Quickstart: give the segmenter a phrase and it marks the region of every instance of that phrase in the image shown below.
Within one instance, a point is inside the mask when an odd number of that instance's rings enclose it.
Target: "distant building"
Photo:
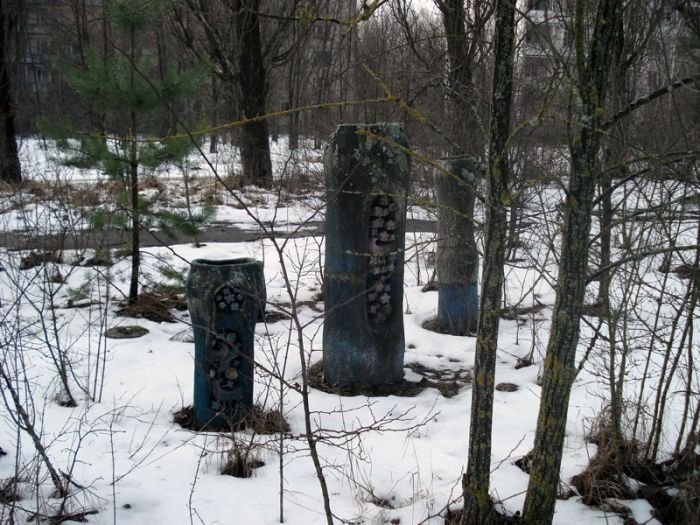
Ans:
[[[72,90],[68,88],[58,65],[60,61],[76,64],[80,62],[90,36],[101,29],[102,3],[98,0],[26,0],[25,46],[16,69],[15,88],[19,109],[18,127],[21,133],[33,131],[33,120],[48,111],[54,112],[69,107],[72,101]]]
[[[544,93],[550,93],[550,99],[546,102],[547,109],[542,115],[541,125],[530,127],[525,134],[528,141],[535,144],[563,144],[566,140],[566,127],[561,118],[563,105],[565,101],[565,80],[561,75],[564,65],[570,60],[572,43],[571,38],[571,17],[570,0],[519,0],[519,8],[524,15],[518,27],[519,53],[516,59],[517,96],[518,119],[532,119],[541,114]],[[559,120],[553,117],[559,115]]]

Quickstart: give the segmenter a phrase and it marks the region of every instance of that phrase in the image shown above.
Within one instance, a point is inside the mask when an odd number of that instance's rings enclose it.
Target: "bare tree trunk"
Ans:
[[[565,220],[562,233],[562,248],[551,331],[544,364],[542,392],[529,483],[523,513],[523,522],[527,525],[547,525],[552,521],[557,493],[566,426],[569,398],[576,372],[575,358],[579,339],[579,328],[585,294],[592,206],[595,190],[601,132],[599,127],[611,63],[611,46],[622,7],[616,0],[599,0],[589,50],[585,51],[585,0],[577,0],[575,7],[574,35],[577,76],[576,90],[580,100],[572,115],[569,146],[571,159],[570,180],[565,206]]]
[[[489,164],[489,191],[487,203],[482,304],[480,309],[473,380],[468,466],[463,481],[463,489],[465,506],[461,521],[462,525],[478,525],[488,523],[492,513],[489,489],[495,368],[500,314],[501,293],[503,289],[505,252],[508,227],[506,209],[510,171],[508,159],[514,54],[515,4],[510,0],[499,0],[496,9],[495,60],[492,94],[492,111],[490,129]]]
[[[132,265],[131,272],[129,294],[129,303],[135,303],[138,299],[138,283],[140,263],[140,222],[139,191],[138,170],[139,166],[137,136],[137,119],[136,112],[133,108],[130,113],[130,118],[129,169],[132,220],[131,243]],[[134,90],[135,74],[135,31],[133,27],[130,30],[130,80],[132,92]]]
[[[609,269],[611,262],[611,247],[613,220],[612,187],[613,173],[625,172],[620,166],[624,157],[624,141],[623,124],[619,123],[612,128],[602,153],[604,164],[599,183],[600,193],[600,276],[597,303],[601,316],[608,316],[608,337],[610,361],[609,368],[610,408],[611,415],[610,422],[611,450],[613,455],[611,461],[622,475],[619,453],[622,437],[622,425],[623,383],[616,378],[615,364],[617,360],[619,351],[615,334],[617,329],[615,319],[619,314],[613,315],[610,304],[610,289],[613,272]],[[623,53],[625,45],[625,38],[623,17],[619,16],[616,21],[617,25],[613,33],[611,47],[613,54],[611,69],[612,74],[610,90],[611,109],[614,114],[624,106],[627,65],[623,60]],[[624,378],[624,367],[619,372]]]
[[[3,1],[0,5],[0,181],[15,183],[20,182],[22,177],[16,140],[16,134],[14,118],[16,113],[12,101],[10,69],[10,46],[9,42],[19,18],[17,10],[16,2],[7,2]]]
[[[617,124],[610,133],[610,137],[603,153],[608,169],[604,169],[601,176],[600,185],[600,256],[599,265],[601,269],[597,302],[604,316],[609,313],[609,291],[612,274],[609,268],[611,261],[611,233],[613,217],[612,200],[612,182],[613,172],[611,168],[623,159],[623,141],[622,124]],[[620,15],[612,44],[614,77],[612,84],[611,100],[613,114],[622,109],[624,102],[627,64],[623,63],[623,51],[625,43],[623,19]]]
[[[298,63],[300,58],[293,57],[289,66],[288,83],[288,108],[291,109],[298,107],[299,97],[299,90],[301,81],[301,77]],[[289,114],[288,121],[288,141],[290,151],[298,150],[299,144],[300,111],[293,111]]]
[[[436,4],[442,13],[442,18],[446,36],[449,65],[448,77],[450,108],[451,112],[450,119],[452,129],[451,138],[456,145],[456,150],[450,154],[454,156],[469,155],[480,161],[483,157],[484,151],[483,131],[477,104],[475,76],[480,45],[479,38],[485,26],[485,18],[488,18],[488,10],[482,6],[488,4],[483,2],[469,16],[470,24],[468,33],[465,23],[467,16],[463,0],[436,0]]]
[[[258,18],[259,0],[236,0],[237,22],[241,48],[239,55],[239,71],[241,103],[244,118],[249,119],[265,115],[266,83],[266,73],[262,55],[260,27]],[[247,183],[252,183],[268,189],[272,183],[272,172],[267,121],[263,119],[246,123],[242,128],[241,153],[243,168],[243,176]]]

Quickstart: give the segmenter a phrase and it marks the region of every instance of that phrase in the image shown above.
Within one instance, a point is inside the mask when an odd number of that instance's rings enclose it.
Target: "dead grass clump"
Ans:
[[[581,496],[583,503],[587,505],[600,506],[605,504],[608,499],[633,499],[634,495],[627,486],[612,454],[608,451],[600,450],[593,456],[585,470],[572,478],[571,482]]]
[[[654,516],[665,525],[700,525],[700,455],[696,451],[696,446],[692,446],[694,439],[688,439],[689,446],[680,453],[658,465],[659,469],[666,477],[658,484],[645,486],[640,489],[640,495],[646,499],[654,508]]]
[[[206,204],[212,205],[214,206],[223,205],[225,202],[221,194],[222,192],[222,188],[218,188],[216,183],[207,183],[201,191],[201,201]]]
[[[532,450],[523,456],[516,460],[514,463],[519,469],[528,474],[530,473],[532,466]]]
[[[227,429],[220,430],[240,431],[251,429],[257,434],[266,435],[289,432],[290,427],[282,413],[276,410],[265,411],[262,407],[254,406],[250,413],[240,422]],[[174,413],[174,422],[183,428],[197,431],[202,430],[194,427],[193,412],[192,405],[182,408]]]
[[[252,476],[253,470],[261,467],[265,465],[263,461],[256,458],[249,458],[249,451],[242,451],[240,447],[233,447],[228,454],[228,459],[221,471],[221,475],[227,475],[239,478],[248,478]]]
[[[580,495],[584,504],[594,506],[601,506],[606,504],[609,499],[630,499],[636,497],[627,484],[624,468],[627,465],[633,465],[639,462],[640,458],[638,446],[632,442],[624,441],[616,444],[610,432],[610,414],[604,413],[596,420],[588,437],[589,441],[597,445],[598,449],[583,472],[574,476],[570,481]]]
[[[590,441],[598,445],[598,450],[585,470],[572,478],[571,482],[578,491],[584,504],[596,506],[607,511],[629,516],[629,509],[616,500],[645,498],[653,508],[652,515],[665,525],[700,525],[700,457],[692,439],[688,440],[689,446],[682,452],[659,464],[646,459],[642,445],[636,441],[621,440],[616,446],[610,432],[609,414],[604,414],[597,419],[589,437]],[[644,485],[636,491],[632,490],[627,480],[634,480]]]
[[[155,176],[149,176],[144,178],[140,181],[139,185],[141,189],[151,189],[156,190],[159,192],[164,192],[166,189],[166,185]]]
[[[89,267],[111,267],[114,263],[111,254],[110,249],[102,247],[98,247],[94,252],[93,256],[85,259],[75,263],[78,265]]]
[[[193,417],[193,409],[191,405],[190,406],[186,406],[177,411],[173,415],[173,422],[185,429],[194,430]]]
[[[49,274],[48,273],[47,279],[49,282],[57,284],[62,284],[65,280],[64,276],[63,276],[58,268],[53,268]]]
[[[156,322],[174,322],[177,320],[173,316],[171,310],[182,310],[186,309],[186,304],[183,298],[174,294],[161,294],[149,292],[144,292],[138,296],[137,302],[133,303],[124,302],[116,314],[121,316],[147,319]]]
[[[40,180],[23,180],[21,184],[22,189],[27,193],[36,197],[39,199],[45,199],[49,195],[51,191],[46,183]]]
[[[262,407],[254,406],[250,414],[245,418],[244,423],[247,428],[252,428],[258,434],[266,435],[289,432],[290,426],[280,411],[276,410],[265,411]]]
[[[33,251],[26,256],[21,258],[20,263],[20,270],[27,270],[41,265],[47,263],[61,263],[61,257],[53,251]]]
[[[289,198],[290,196],[303,195],[319,191],[322,186],[322,178],[311,172],[299,169],[293,169],[285,176],[280,181],[280,187],[281,193]]]
[[[683,264],[676,267],[673,271],[679,278],[684,279],[691,279],[695,277],[700,271],[700,269],[696,266],[685,264]]]
[[[19,494],[18,487],[18,479],[14,476],[4,480],[0,480],[0,504],[6,505],[20,500],[21,499]]]

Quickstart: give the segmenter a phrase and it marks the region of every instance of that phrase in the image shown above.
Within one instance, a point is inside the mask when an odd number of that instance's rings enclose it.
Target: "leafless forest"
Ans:
[[[470,370],[471,403],[462,407],[471,424],[453,437],[469,443],[458,493],[431,517],[463,524],[552,524],[557,500],[569,496],[638,523],[618,500],[646,499],[654,510],[648,518],[664,524],[697,524],[700,513],[700,386],[696,329],[700,329],[700,1],[689,0],[0,0],[0,218],[28,205],[51,201],[63,219],[61,232],[21,230],[26,247],[15,245],[19,230],[4,219],[0,247],[7,255],[21,248],[23,266],[39,269],[31,281],[10,267],[11,256],[0,258],[0,270],[6,277],[0,301],[0,378],[2,397],[0,444],[16,464],[15,473],[0,480],[0,523],[14,523],[31,514],[57,524],[91,515],[91,505],[72,505],[72,495],[85,489],[53,455],[36,408],[41,384],[23,357],[28,340],[39,341],[57,394],[51,403],[72,407],[100,402],[105,370],[99,346],[91,360],[75,356],[54,311],[67,293],[64,254],[77,249],[109,261],[115,254],[94,241],[119,232],[125,274],[122,297],[111,296],[108,271],[100,272],[90,296],[75,296],[69,306],[87,312],[99,342],[117,303],[134,313],[153,308],[156,287],[144,277],[146,236],[180,235],[198,247],[223,204],[247,213],[259,236],[273,245],[284,281],[278,307],[289,322],[285,350],[261,370],[280,397],[297,396],[304,415],[298,438],[312,460],[325,524],[341,523],[327,479],[330,470],[320,451],[326,443],[351,443],[397,422],[388,416],[356,430],[329,434],[314,417],[310,332],[320,329],[322,313],[309,320],[297,287],[303,271],[286,260],[292,241],[323,231],[324,183],[321,156],[330,134],[341,123],[401,122],[406,131],[411,168],[409,207],[417,212],[406,263],[417,267],[416,286],[432,285],[442,277],[426,261],[434,257],[436,209],[434,178],[443,175],[440,159],[468,156],[478,169],[472,209],[447,211],[470,219],[475,233],[479,264],[479,317]],[[493,413],[497,366],[502,366],[503,323],[513,321],[530,338],[529,349],[507,366],[537,369],[538,418],[528,453],[512,460],[530,475],[521,509],[505,509],[493,484]],[[598,412],[587,437],[597,448],[586,469],[572,479],[561,478],[571,391],[585,375],[596,388]],[[84,174],[84,185],[40,176],[43,168],[20,160],[29,143],[50,147],[52,162]],[[266,202],[272,211],[314,201],[313,210],[280,235],[281,217],[263,218],[250,211]],[[255,438],[232,438],[231,456],[245,459]],[[300,360],[300,376],[289,380],[280,364],[287,356]],[[26,450],[17,453],[5,440],[21,434]],[[182,298],[182,290],[159,287],[159,297]],[[235,162],[215,164],[222,152],[236,150]],[[32,309],[38,317],[28,325],[19,307]],[[323,281],[322,256],[309,265]],[[276,158],[270,147],[283,141],[285,158]],[[92,230],[94,239],[80,246],[80,231]],[[284,438],[278,444],[282,472]],[[52,487],[50,498],[36,487]]]

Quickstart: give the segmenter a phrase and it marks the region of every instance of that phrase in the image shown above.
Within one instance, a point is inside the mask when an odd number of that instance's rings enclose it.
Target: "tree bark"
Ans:
[[[613,217],[612,196],[612,189],[613,167],[618,174],[622,169],[614,166],[621,163],[624,157],[623,148],[623,134],[622,123],[616,123],[609,132],[609,137],[603,151],[603,160],[607,165],[603,171],[600,182],[600,256],[599,267],[601,268],[597,303],[600,307],[603,314],[608,315],[610,306],[609,293],[612,273],[608,268],[611,262],[611,233]],[[618,25],[615,31],[614,40],[611,44],[613,51],[613,64],[614,76],[611,88],[612,109],[615,113],[621,110],[624,103],[626,92],[626,78],[627,64],[623,60],[623,53],[625,45],[623,18],[619,16]]]
[[[592,205],[595,191],[601,133],[600,126],[603,106],[611,62],[611,46],[622,7],[617,0],[599,0],[589,49],[586,53],[584,42],[586,0],[577,0],[575,8],[574,36],[577,72],[576,89],[580,102],[571,115],[569,145],[571,161],[570,181],[565,204],[565,220],[562,233],[562,247],[555,304],[552,315],[552,326],[544,364],[542,392],[532,459],[532,468],[523,513],[523,523],[527,525],[545,525],[551,523],[554,513],[566,427],[569,397],[576,373],[575,359],[579,338],[579,328],[587,280],[588,255]]]
[[[451,138],[455,144],[455,148],[450,155],[457,156],[469,155],[479,160],[483,158],[484,141],[482,135],[478,110],[476,105],[475,72],[476,60],[475,37],[480,31],[481,27],[474,27],[470,38],[465,25],[465,19],[466,15],[463,0],[437,0],[437,4],[442,13],[443,26],[445,30],[449,63],[448,80],[450,106]]]
[[[259,19],[258,14],[260,0],[236,0],[236,22],[240,41],[239,66],[239,81],[243,118],[248,119],[265,115],[266,91],[266,74],[263,60]],[[241,156],[243,168],[243,176],[246,182],[267,188],[272,185],[272,170],[269,143],[268,123],[265,119],[246,123],[242,129],[241,146]]]
[[[130,112],[129,174],[132,221],[131,242],[132,266],[131,270],[129,294],[128,300],[132,305],[138,301],[138,283],[140,268],[140,229],[139,182],[138,177],[139,165],[137,137],[137,117],[136,112],[133,108]],[[132,26],[130,30],[130,83],[132,92],[134,91],[135,79],[135,30]]]
[[[515,3],[510,0],[499,0],[496,10],[495,60],[490,131],[489,162],[489,190],[487,204],[482,304],[480,309],[475,358],[467,472],[462,480],[465,506],[461,521],[461,525],[478,525],[488,523],[493,514],[489,492],[495,367],[503,283],[507,227],[506,207],[508,198],[509,171],[508,154],[514,56]]]
[[[21,182],[22,176],[16,139],[15,120],[15,111],[12,99],[12,87],[10,71],[11,64],[9,39],[18,19],[18,14],[12,5],[7,5],[4,1],[0,6],[0,181],[15,183]]]
[[[441,169],[435,171],[433,180],[438,211],[438,231],[436,257],[436,267],[439,281],[438,290],[438,311],[437,320],[441,331],[453,335],[476,335],[478,319],[478,292],[479,259],[474,234],[474,224],[473,217],[476,186],[480,183],[481,171],[470,157],[444,159],[441,163]]]

